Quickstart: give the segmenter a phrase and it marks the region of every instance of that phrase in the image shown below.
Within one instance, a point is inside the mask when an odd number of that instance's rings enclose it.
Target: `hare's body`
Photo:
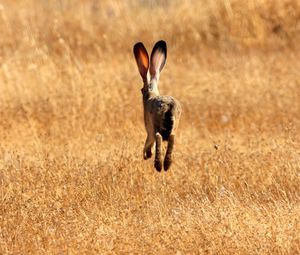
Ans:
[[[170,96],[155,96],[147,99],[143,101],[144,107],[144,115],[145,125],[147,132],[148,136],[154,137],[157,132],[161,135],[164,141],[168,141],[169,136],[176,130],[176,124],[179,123],[175,120],[178,120],[180,116],[180,112],[181,108],[177,100]]]
[[[164,169],[167,170],[170,166],[172,162],[172,154],[175,136],[174,133],[178,125],[181,112],[181,106],[177,100],[170,96],[160,96],[157,85],[159,77],[159,73],[165,63],[166,55],[166,44],[162,41],[158,41],[154,47],[151,55],[150,64],[150,72],[151,78],[149,81],[148,72],[149,62],[147,53],[142,43],[137,43],[134,48],[134,53],[136,58],[140,73],[144,81],[144,85],[142,89],[144,112],[144,120],[147,133],[147,137],[144,148],[144,159],[149,159],[152,155],[152,149],[156,143],[155,164],[155,168],[160,172],[162,168],[162,142],[167,140],[168,144],[166,154],[164,160]]]

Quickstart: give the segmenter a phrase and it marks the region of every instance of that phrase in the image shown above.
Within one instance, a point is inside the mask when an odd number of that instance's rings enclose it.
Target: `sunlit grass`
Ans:
[[[300,117],[299,35],[299,3],[295,1],[178,1],[31,1],[2,1],[0,8],[0,199],[0,254],[56,253],[99,254],[107,253],[162,254],[300,254],[300,191],[299,187],[300,175],[299,145]],[[175,143],[175,163],[167,173],[158,173],[154,170],[153,160],[143,161],[142,150],[146,135],[143,124],[140,88],[142,83],[132,54],[132,46],[137,41],[144,41],[149,49],[160,38],[168,42],[168,58],[159,83],[161,93],[174,95],[182,104],[183,112]]]

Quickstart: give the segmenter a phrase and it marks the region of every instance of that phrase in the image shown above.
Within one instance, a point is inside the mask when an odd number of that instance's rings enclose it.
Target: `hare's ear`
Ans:
[[[156,43],[152,51],[150,61],[150,72],[151,78],[156,77],[158,78],[159,74],[163,68],[165,64],[167,55],[167,46],[165,41],[161,40]]]
[[[144,46],[142,42],[139,42],[135,44],[133,50],[136,61],[140,74],[145,82],[146,80],[147,82],[147,74],[149,67],[149,57],[147,51]]]

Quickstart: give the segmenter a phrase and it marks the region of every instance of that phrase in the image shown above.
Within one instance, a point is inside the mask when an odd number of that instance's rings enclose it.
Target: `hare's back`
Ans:
[[[170,135],[176,127],[179,119],[181,110],[180,105],[177,100],[170,96],[159,96],[154,99],[153,100],[151,104],[151,109],[152,121],[155,133],[158,132],[160,133],[164,141],[168,140]]]
[[[148,104],[147,104],[149,112],[150,112],[153,114],[162,115],[167,112],[171,109],[175,110],[176,108],[180,108],[180,106],[177,100],[174,98],[170,96],[156,96],[158,97],[154,97],[148,100]]]

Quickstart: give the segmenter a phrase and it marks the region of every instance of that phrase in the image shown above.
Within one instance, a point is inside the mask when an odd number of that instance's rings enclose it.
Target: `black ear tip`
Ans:
[[[143,43],[142,42],[138,42],[133,46],[135,47],[139,47],[143,46]]]
[[[159,40],[157,43],[166,45],[166,41],[162,40]]]
[[[167,48],[167,45],[165,41],[163,40],[158,41],[155,45],[155,46],[160,48],[165,49]]]
[[[142,42],[139,42],[135,44],[133,48],[134,50],[135,51],[143,45]]]

